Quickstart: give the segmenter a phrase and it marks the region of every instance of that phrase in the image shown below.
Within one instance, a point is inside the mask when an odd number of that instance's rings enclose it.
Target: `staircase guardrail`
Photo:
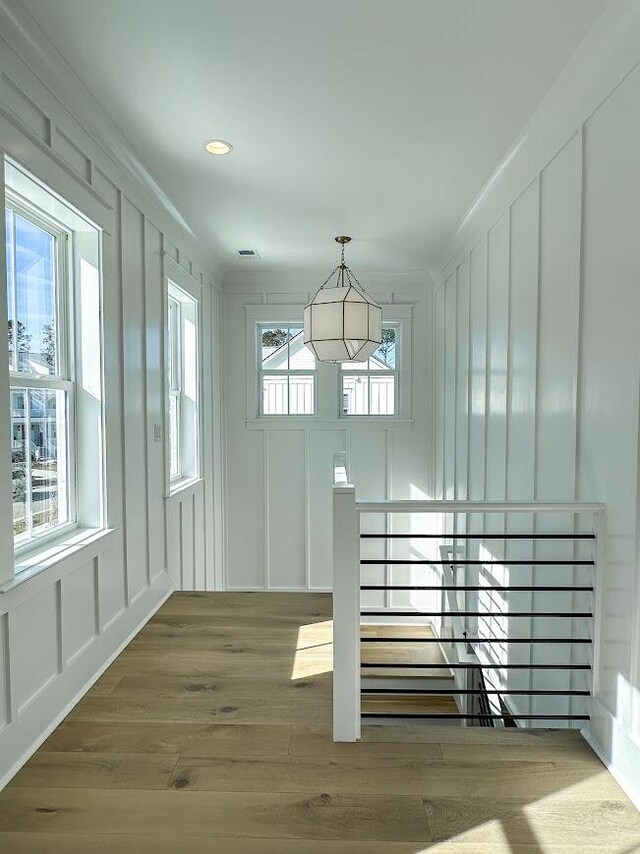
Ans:
[[[505,703],[507,697],[588,697],[597,692],[601,598],[597,582],[604,560],[605,510],[603,503],[566,501],[434,501],[416,500],[358,501],[354,484],[349,483],[344,455],[334,460],[333,520],[333,606],[334,614],[333,735],[335,741],[357,741],[361,734],[361,675],[372,669],[399,668],[397,663],[361,661],[360,621],[374,617],[408,621],[413,618],[451,621],[451,637],[366,639],[370,642],[449,643],[456,648],[455,660],[442,664],[406,662],[400,666],[418,672],[425,667],[466,674],[468,679],[457,679],[453,693],[460,698],[477,699],[479,693]],[[507,612],[506,617],[534,620],[538,618],[587,621],[593,630],[586,636],[554,636],[546,638],[469,636],[468,625],[493,615],[484,607],[457,606],[456,594],[473,595],[499,590],[500,594],[567,592],[571,594],[592,594],[593,604],[588,610],[529,609]],[[593,544],[590,558],[569,558],[489,559],[458,557],[457,544],[491,540],[539,542],[543,540]],[[477,533],[457,529],[457,519],[467,519],[470,514],[480,514],[483,519],[493,515],[531,514],[536,518],[563,516],[591,518],[590,530],[578,529],[566,532],[533,530],[529,532],[492,531]],[[497,671],[585,671],[592,676],[589,688],[505,688],[488,685],[478,688],[472,685],[473,674]],[[494,644],[582,644],[591,651],[589,661],[496,662],[477,654],[478,644],[490,647]],[[388,541],[408,539],[435,541],[453,548],[455,557],[394,559],[385,548],[385,555],[379,559],[361,558],[361,542],[373,539]],[[588,721],[589,714],[561,714],[553,713],[519,714],[494,705],[490,711],[464,699],[464,711],[456,716],[434,713],[401,715],[408,718],[458,718],[486,725],[490,721]],[[446,571],[439,584],[361,584],[361,567],[438,567]],[[440,609],[362,609],[362,591],[404,591],[441,594]],[[470,584],[466,572],[470,569],[491,567],[532,566],[532,584]],[[443,520],[440,533],[394,532],[387,521],[396,514],[424,514],[455,520],[449,533]],[[593,581],[568,584],[536,583],[535,567],[554,567],[592,568]],[[383,514],[385,532],[362,531],[362,519],[369,514]],[[373,688],[366,693],[443,694],[442,689],[420,690]],[[452,566],[464,568],[463,583],[458,585],[452,575]],[[364,718],[387,718],[389,714],[366,713]]]

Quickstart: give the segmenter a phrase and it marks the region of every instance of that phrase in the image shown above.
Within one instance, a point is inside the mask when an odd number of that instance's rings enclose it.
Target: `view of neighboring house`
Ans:
[[[309,349],[305,347],[303,330],[288,326],[287,331],[277,329],[263,330],[262,357],[262,410],[265,415],[292,414],[314,414],[314,375],[316,368],[315,358]],[[339,396],[342,415],[393,415],[396,410],[396,330],[388,325],[384,330],[384,340],[373,356],[364,362],[346,362],[341,365]],[[270,342],[277,333],[284,339],[279,345],[265,344],[265,339]]]
[[[272,334],[278,335],[286,340],[276,346],[263,344],[261,349],[262,389],[262,410],[265,415],[293,414],[308,415],[314,413],[314,383],[313,374],[316,369],[316,363],[313,355],[303,342],[303,330],[292,327],[285,332],[281,330],[272,330]],[[268,334],[266,330],[262,332],[263,342]]]

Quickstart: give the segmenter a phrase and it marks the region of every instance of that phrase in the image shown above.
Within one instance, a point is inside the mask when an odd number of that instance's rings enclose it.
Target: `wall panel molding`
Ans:
[[[635,800],[640,803],[640,780],[631,759],[640,743],[640,583],[638,579],[640,483],[640,340],[636,331],[640,309],[640,249],[638,227],[640,125],[637,108],[640,97],[640,7],[625,1],[612,4],[530,123],[529,128],[454,238],[450,261],[445,264],[436,296],[436,429],[439,439],[435,469],[445,495],[466,489],[459,461],[469,455],[469,494],[483,498],[542,499],[604,501],[607,509],[607,562],[599,579],[603,617],[598,632],[596,697],[588,739]],[[459,427],[461,396],[454,391],[464,377],[452,375],[451,360],[456,358],[450,338],[467,320],[459,298],[461,268],[471,263],[470,385],[471,426],[467,437]],[[482,373],[482,308],[485,287],[480,272],[482,247],[487,246],[487,312],[484,377]],[[531,652],[541,663],[569,653],[549,645]],[[547,594],[537,592],[533,600],[535,607],[553,606]],[[548,542],[537,544],[535,556],[551,558]],[[576,570],[556,573],[561,584],[570,584]],[[484,474],[476,463],[484,429]],[[565,530],[574,520],[557,518],[553,530]],[[452,384],[457,405],[451,405]],[[583,687],[570,681],[565,687]]]
[[[222,535],[220,401],[219,318],[219,276],[209,252],[157,186],[150,184],[123,148],[118,155],[100,133],[86,115],[88,94],[77,79],[69,88],[61,82],[59,60],[43,47],[40,34],[22,28],[24,9],[12,0],[0,0],[0,133],[3,153],[17,161],[102,229],[102,258],[104,349],[103,357],[106,455],[104,474],[107,492],[107,532],[31,578],[3,586],[0,596],[0,782],[5,783],[174,587],[177,569],[175,549],[186,556],[188,587],[214,589],[223,570],[219,539]],[[171,253],[175,261],[202,289],[203,338],[216,344],[203,350],[203,478],[195,493],[167,503],[164,496],[164,443],[153,442],[153,425],[164,425],[163,252]],[[173,521],[186,499],[191,509],[191,523],[184,528],[184,542]],[[9,525],[0,534],[0,553],[12,555],[12,538]]]
[[[265,306],[265,319],[273,318],[276,305],[300,305],[300,313],[315,285],[313,274],[233,273],[225,278],[223,293],[225,436],[225,590],[330,590],[332,582],[331,484],[333,453],[346,452],[359,495],[365,498],[410,497],[412,486],[428,491],[431,478],[430,464],[432,411],[431,372],[412,371],[413,423],[353,422],[335,416],[304,424],[299,418],[288,424],[262,426],[258,418],[247,424],[247,400],[254,393],[246,387],[246,366],[254,351],[247,340],[246,313],[255,316],[258,306]],[[432,319],[428,276],[386,274],[387,284],[393,292],[394,304],[413,306],[413,365],[425,363],[429,347],[429,329]]]
[[[11,718],[11,725],[0,729],[0,790],[4,787],[114,660],[171,593],[171,586],[165,583],[147,589],[122,620],[118,621],[94,643],[90,645],[65,668],[59,678],[55,678],[40,687],[38,697],[27,703],[19,710],[13,705],[14,713]],[[11,738],[6,737],[10,730]]]

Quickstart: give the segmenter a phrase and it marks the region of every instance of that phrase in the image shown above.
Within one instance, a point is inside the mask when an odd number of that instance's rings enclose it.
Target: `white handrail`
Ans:
[[[407,499],[407,500],[356,501],[356,510],[361,513],[473,513],[530,513],[547,512],[570,513],[597,513],[604,510],[604,504],[599,502],[551,501],[462,501],[454,500],[428,501]]]

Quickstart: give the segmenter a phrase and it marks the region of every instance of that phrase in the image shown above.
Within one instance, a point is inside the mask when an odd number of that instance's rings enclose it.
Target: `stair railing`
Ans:
[[[441,605],[443,613],[447,612],[447,617],[443,620],[440,633],[441,647],[448,663],[452,665],[452,673],[456,690],[451,692],[460,711],[468,715],[468,720],[478,720],[481,711],[487,714],[489,710],[480,708],[480,687],[485,686],[479,661],[472,647],[467,640],[467,628],[460,615],[458,592],[467,585],[458,585],[458,572],[461,568],[455,562],[455,550],[449,546],[441,545],[438,551],[443,562],[442,567],[442,586]],[[494,725],[494,720],[488,725]]]
[[[482,689],[485,695],[493,694],[500,699],[511,694],[544,696],[562,694],[591,697],[597,693],[598,665],[600,642],[600,597],[598,581],[604,561],[605,527],[604,505],[597,502],[485,501],[433,501],[415,500],[357,501],[355,485],[349,483],[345,463],[342,459],[334,462],[333,519],[333,605],[334,627],[333,702],[333,737],[335,741],[356,742],[361,736],[361,674],[363,670],[390,667],[415,668],[418,675],[420,667],[466,670],[470,672],[521,669],[532,671],[574,670],[588,671],[592,681],[587,689],[562,691]],[[361,591],[413,591],[442,593],[447,586],[471,594],[480,591],[480,585],[464,584],[386,584],[361,584],[361,567],[375,565],[387,569],[397,565],[442,567],[454,565],[470,568],[498,564],[509,567],[520,565],[590,567],[594,570],[590,583],[565,585],[539,584],[534,576],[530,585],[496,585],[501,592],[569,591],[572,595],[590,593],[594,602],[590,610],[508,612],[509,619],[527,618],[533,620],[539,617],[589,621],[593,628],[590,638],[577,638],[576,643],[588,643],[591,650],[589,663],[495,663],[472,660],[442,664],[391,664],[383,662],[361,663],[361,619],[379,618],[388,622],[421,619],[454,620],[455,631],[460,631],[461,622],[487,617],[490,613],[480,607],[456,609],[450,596],[443,597],[440,609],[426,611],[418,609],[361,609]],[[556,515],[574,517],[574,531],[546,533],[535,529],[527,533],[510,533],[506,522],[502,533],[393,533],[389,521],[395,514],[428,514],[438,516],[442,520],[480,514],[483,519],[498,513],[506,519],[515,514],[532,514],[536,519]],[[558,560],[533,558],[492,560],[457,556],[457,543],[489,540],[511,541],[567,540],[576,544],[586,540],[592,546],[591,557]],[[361,557],[360,542],[369,539],[378,539],[386,543],[407,538],[453,543],[455,558],[396,559],[385,545],[385,557],[374,559]],[[589,715],[530,714],[524,715],[479,712],[474,704],[474,712],[465,711],[458,715],[414,714],[402,716],[410,718],[458,717],[467,720],[477,718],[484,726],[488,720],[520,719],[524,721],[589,720]],[[381,514],[384,519],[384,532],[362,531],[362,519],[369,514]],[[467,633],[449,637],[449,643],[467,643]],[[575,521],[586,516],[592,520],[588,531]],[[467,687],[463,694],[472,696],[481,690]],[[534,644],[545,640],[531,637],[523,640]],[[367,718],[388,717],[384,714],[366,714]],[[502,638],[509,644],[516,639]]]

